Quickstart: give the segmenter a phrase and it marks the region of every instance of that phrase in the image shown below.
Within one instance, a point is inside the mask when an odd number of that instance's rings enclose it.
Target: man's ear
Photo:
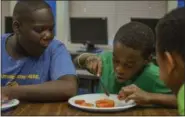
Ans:
[[[20,22],[16,20],[14,22],[13,20],[12,26],[14,33],[17,33],[18,35],[20,28]]]
[[[169,74],[174,70],[175,66],[175,61],[171,53],[167,52],[163,53],[165,54],[165,60],[167,67],[166,65],[167,71],[168,75]]]

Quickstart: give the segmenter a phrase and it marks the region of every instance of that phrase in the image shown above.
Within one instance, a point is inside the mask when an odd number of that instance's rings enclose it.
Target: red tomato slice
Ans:
[[[80,105],[86,102],[84,101],[86,100],[75,100],[75,104],[79,104]]]

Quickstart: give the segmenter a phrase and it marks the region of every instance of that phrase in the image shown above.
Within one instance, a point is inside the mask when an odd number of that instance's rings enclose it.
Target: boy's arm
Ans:
[[[177,100],[175,95],[171,94],[162,94],[152,93],[148,93],[149,97],[149,103],[154,104],[165,105],[166,106],[177,107]]]
[[[177,103],[176,103],[177,101],[175,95],[171,94],[165,94],[157,93],[153,93],[147,92],[141,89],[135,85],[128,85],[130,86],[123,87],[119,93],[118,99],[119,98],[121,100],[126,100],[126,101],[130,100],[134,100],[137,104],[141,105],[150,104],[155,104],[167,106],[173,107],[177,107]]]
[[[92,56],[96,56],[96,54],[88,53],[85,53],[81,54],[74,59],[74,63],[76,67],[81,68],[87,69],[85,68],[87,68],[86,65],[86,61],[88,57]]]
[[[82,54],[77,57],[76,58],[74,61],[75,65],[80,68],[86,69],[87,70],[91,73],[98,76],[99,77],[101,76],[102,68],[102,62],[101,58],[97,55],[95,54],[86,53]]]

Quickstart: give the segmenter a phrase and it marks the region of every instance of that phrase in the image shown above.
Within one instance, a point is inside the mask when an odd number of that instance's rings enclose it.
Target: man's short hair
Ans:
[[[30,15],[33,11],[35,11],[39,9],[45,8],[49,8],[50,10],[50,6],[43,0],[22,0],[18,1],[14,8],[13,13],[13,19],[15,20],[22,21],[29,20],[31,18]]]

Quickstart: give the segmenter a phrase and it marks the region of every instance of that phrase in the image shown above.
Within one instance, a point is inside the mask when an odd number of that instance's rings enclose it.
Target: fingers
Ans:
[[[132,95],[128,96],[125,100],[126,103],[131,100],[132,100],[138,105],[143,105],[145,103],[143,101],[139,99],[137,93],[133,93]]]
[[[118,97],[120,100],[124,100],[129,96],[136,92],[139,88],[134,84],[133,84],[131,85],[130,85],[123,87],[122,88],[118,95],[120,95]]]
[[[125,93],[121,90],[118,95],[118,99],[120,100],[124,100],[126,97],[127,96],[123,94]]]
[[[88,71],[93,74],[98,76],[99,78],[101,76],[102,64],[101,59],[97,58],[99,57],[93,56],[88,58],[87,67]]]
[[[121,91],[124,91],[125,93],[134,92],[137,88],[138,87],[134,84],[130,85],[127,86],[123,87],[122,87]]]
[[[94,56],[90,56],[89,58],[88,56],[87,63],[86,64],[88,65],[86,65],[89,72],[93,74],[94,74],[94,69],[93,69],[95,65],[93,64],[95,63],[93,57]]]
[[[130,100],[135,100],[136,98],[136,97],[135,93],[134,93],[130,95],[125,98],[125,102],[128,102]]]
[[[131,89],[136,90],[138,87],[134,84],[130,84],[132,85],[129,85],[125,87],[122,88],[126,89]]]
[[[87,64],[87,68],[90,73],[93,73],[93,68],[92,70],[93,62],[91,61],[90,60]]]
[[[126,88],[122,88],[120,92],[119,93],[119,99],[121,100],[125,100],[128,96],[132,95],[135,91],[132,89]]]
[[[95,76],[97,74],[98,64],[96,61],[93,61],[92,66],[92,71]]]
[[[130,85],[129,85],[125,87],[122,87],[122,90],[127,90],[125,91],[129,90],[127,91],[132,90],[130,91],[135,92],[140,89],[134,84]]]
[[[100,77],[102,72],[102,61],[100,60],[98,61],[97,72],[97,76]]]

